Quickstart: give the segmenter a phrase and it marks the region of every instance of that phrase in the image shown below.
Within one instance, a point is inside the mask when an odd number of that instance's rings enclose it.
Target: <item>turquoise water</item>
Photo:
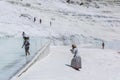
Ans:
[[[43,38],[30,38],[30,53],[31,55],[27,57],[25,56],[25,52],[24,48],[22,48],[23,43],[23,39],[21,38],[2,38],[4,39],[0,39],[0,80],[10,80],[8,79],[12,76],[22,67],[33,58],[33,57],[40,48],[47,42],[48,42],[48,40]]]

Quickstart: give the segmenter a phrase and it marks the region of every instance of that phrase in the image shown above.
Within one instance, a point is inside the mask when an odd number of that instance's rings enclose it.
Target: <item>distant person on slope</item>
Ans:
[[[42,23],[42,19],[40,19],[40,25]]]
[[[77,46],[74,44],[72,44],[72,49],[69,50],[74,54],[73,58],[71,62],[71,67],[72,67],[77,70],[79,70],[81,67],[81,58],[78,51]]]
[[[36,17],[34,17],[33,22],[36,22]]]
[[[26,56],[29,55],[30,55],[29,49],[30,43],[29,42],[29,38],[25,40],[24,41],[22,48],[25,47],[25,50]]]
[[[106,43],[102,42],[102,49],[104,49],[105,44]]]
[[[50,20],[50,25],[51,27],[52,23]]]

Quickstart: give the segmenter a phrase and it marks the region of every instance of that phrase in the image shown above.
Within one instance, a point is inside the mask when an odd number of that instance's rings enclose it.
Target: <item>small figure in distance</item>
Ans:
[[[36,22],[36,18],[35,16],[33,22]]]
[[[40,19],[40,25],[42,23],[42,19]]]
[[[74,54],[74,55],[71,61],[71,67],[72,67],[77,70],[79,70],[81,67],[82,69],[81,64],[81,58],[78,51],[77,46],[74,44],[72,44],[72,49],[69,50]]]
[[[50,20],[50,26],[52,26],[52,22]]]
[[[102,49],[104,49],[105,45],[104,41],[102,41]]]

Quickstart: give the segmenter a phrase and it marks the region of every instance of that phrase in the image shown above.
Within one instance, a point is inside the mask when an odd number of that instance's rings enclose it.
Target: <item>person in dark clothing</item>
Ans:
[[[40,19],[40,25],[42,23],[42,19]]]
[[[25,47],[25,50],[26,56],[29,55],[30,55],[29,49],[30,43],[29,44],[29,39],[28,39],[24,40],[24,42],[22,48]]]
[[[104,49],[105,44],[106,43],[102,42],[102,49]]]
[[[52,23],[50,20],[50,25],[51,27]]]
[[[34,21],[33,22],[37,21],[36,20],[36,17],[34,17]]]

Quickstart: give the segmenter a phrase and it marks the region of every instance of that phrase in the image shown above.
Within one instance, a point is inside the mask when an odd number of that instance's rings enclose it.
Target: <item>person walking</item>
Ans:
[[[25,52],[26,56],[29,55],[30,55],[29,49],[30,43],[29,42],[29,38],[27,39],[25,39],[23,44],[22,48],[25,47]]]
[[[77,46],[74,44],[72,44],[72,49],[69,50],[74,54],[74,55],[71,61],[71,67],[72,67],[77,70],[79,70],[81,67],[82,69],[81,64],[81,58],[78,51]]]

